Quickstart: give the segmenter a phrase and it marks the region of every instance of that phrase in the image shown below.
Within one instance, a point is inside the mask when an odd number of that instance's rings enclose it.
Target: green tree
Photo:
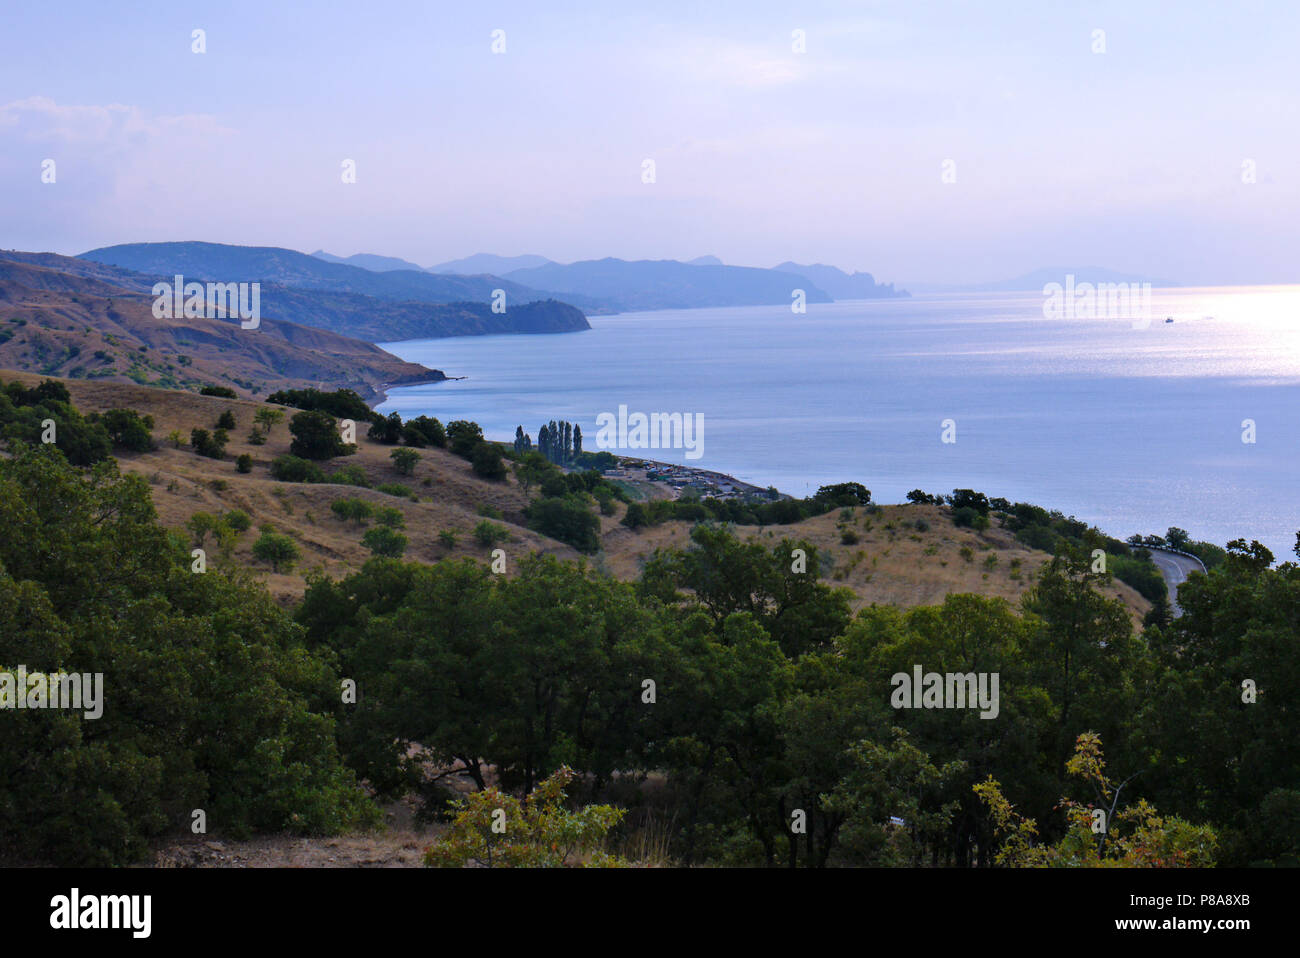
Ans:
[[[254,544],[252,550],[255,557],[271,565],[274,572],[290,571],[300,556],[300,552],[295,542],[288,536],[265,530]]]
[[[350,520],[360,526],[372,516],[372,508],[368,502],[354,498],[334,500],[330,505],[331,511],[339,518],[344,521]]]
[[[393,449],[390,454],[395,468],[401,475],[408,476],[413,475],[416,463],[421,459],[420,454],[413,449],[404,447]]]
[[[447,424],[446,431],[450,451],[463,458],[469,459],[484,439],[481,428],[477,423],[461,420],[456,420]]]
[[[362,544],[368,548],[374,555],[395,558],[400,558],[404,552],[408,543],[408,538],[391,527],[382,525],[367,530],[362,539]]]
[[[506,478],[507,472],[500,449],[496,444],[484,441],[480,443],[474,450],[472,454],[472,466],[474,473],[482,478],[493,480],[502,480]]]
[[[295,456],[310,460],[325,460],[348,454],[351,450],[343,442],[338,430],[336,419],[327,413],[316,411],[305,411],[295,414],[290,423],[289,428],[293,438],[290,447],[290,453]]]

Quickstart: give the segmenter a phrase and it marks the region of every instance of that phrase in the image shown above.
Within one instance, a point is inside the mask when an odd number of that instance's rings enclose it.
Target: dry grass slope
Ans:
[[[335,518],[329,504],[340,498],[354,498],[398,508],[404,513],[408,559],[430,562],[449,556],[489,561],[491,554],[471,537],[483,506],[500,512],[512,538],[503,546],[509,558],[534,550],[576,560],[575,549],[526,529],[523,511],[528,499],[512,477],[500,483],[477,478],[466,461],[440,449],[423,449],[413,477],[400,476],[388,456],[394,447],[366,441],[364,424],[358,430],[358,453],[324,465],[327,472],[342,466],[360,465],[371,484],[402,483],[418,501],[347,485],[282,483],[269,478],[269,462],[289,450],[288,420],[296,410],[275,406],[287,415],[261,447],[247,441],[259,402],[208,397],[188,392],[114,383],[62,380],[83,413],[124,406],[155,417],[156,451],[118,456],[122,470],[146,477],[162,523],[179,530],[195,512],[247,511],[253,521],[228,558],[218,555],[209,541],[209,562],[233,562],[254,569],[278,598],[289,604],[302,595],[306,573],[316,568],[338,577],[358,568],[371,554],[360,542],[365,528]],[[1049,554],[1023,546],[1006,530],[992,528],[982,533],[955,527],[944,508],[895,504],[870,515],[865,508],[833,512],[792,525],[761,529],[741,526],[739,534],[771,545],[784,538],[808,538],[829,562],[823,568],[827,582],[852,589],[860,606],[875,603],[908,607],[939,603],[950,593],[970,592],[1020,601]],[[690,524],[676,521],[635,532],[619,524],[624,506],[613,516],[601,517],[603,555],[597,563],[620,579],[634,579],[654,549],[689,546]],[[304,557],[292,572],[275,574],[250,552],[259,527],[267,522],[295,539]],[[165,441],[173,429],[187,438],[194,427],[213,429],[219,415],[229,408],[237,420],[223,461],[208,459]],[[1114,581],[1108,592],[1123,600],[1137,622],[1150,604],[1127,585]],[[234,459],[243,452],[253,456],[252,473],[238,474]],[[0,376],[33,385],[45,377],[5,371]],[[441,530],[456,530],[459,542],[450,550],[438,541]]]

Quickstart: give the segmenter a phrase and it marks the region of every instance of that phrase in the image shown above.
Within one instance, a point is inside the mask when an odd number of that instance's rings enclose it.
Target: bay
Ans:
[[[801,316],[782,306],[657,311],[590,318],[590,331],[561,335],[464,337],[383,344],[399,356],[467,379],[392,389],[379,411],[478,421],[489,438],[511,440],[518,424],[535,438],[543,421],[567,419],[582,426],[587,449],[596,450],[597,415],[616,411],[703,414],[702,456],[688,460],[685,449],[615,450],[722,472],[802,497],[830,481],[861,481],[879,502],[901,502],[911,488],[944,493],[960,486],[1062,510],[1120,537],[1180,526],[1202,540],[1259,539],[1280,559],[1290,558],[1300,524],[1300,468],[1300,286],[1154,289],[1150,324],[1140,329],[1129,319],[1047,319],[1041,293],[950,294],[812,305]],[[956,443],[942,443],[943,420],[955,422]],[[1243,443],[1244,420],[1254,421],[1255,443]]]

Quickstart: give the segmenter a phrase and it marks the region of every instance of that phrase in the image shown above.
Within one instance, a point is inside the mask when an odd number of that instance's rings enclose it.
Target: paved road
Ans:
[[[1166,580],[1171,611],[1174,616],[1181,615],[1181,610],[1177,603],[1177,590],[1180,583],[1185,582],[1190,572],[1203,572],[1204,568],[1199,560],[1171,552],[1164,551],[1157,548],[1147,547],[1150,551],[1152,560]]]

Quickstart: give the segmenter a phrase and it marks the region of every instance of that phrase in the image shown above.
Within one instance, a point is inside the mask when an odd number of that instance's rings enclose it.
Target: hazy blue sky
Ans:
[[[744,265],[821,261],[896,281],[962,282],[1007,278],[1040,266],[1097,265],[1189,282],[1295,282],[1300,245],[1300,4],[1293,2],[901,2],[479,3],[395,2],[276,4],[270,2],[98,3],[6,3],[0,48],[0,246],[72,253],[111,243],[189,239],[402,256],[424,265],[477,252],[537,253],[563,261],[598,257],[687,258],[707,253]],[[207,53],[190,52],[194,28],[206,30]],[[41,183],[41,162],[56,160],[57,183]],[[357,183],[340,182],[344,159],[356,161]],[[645,158],[656,161],[656,183],[641,182]],[[494,29],[505,30],[506,53],[491,52]],[[940,181],[947,159],[955,161],[956,183]],[[795,29],[806,34],[806,53],[791,50]],[[1256,183],[1242,183],[1245,160],[1255,162]],[[1094,30],[1104,30],[1105,53],[1093,53]]]

